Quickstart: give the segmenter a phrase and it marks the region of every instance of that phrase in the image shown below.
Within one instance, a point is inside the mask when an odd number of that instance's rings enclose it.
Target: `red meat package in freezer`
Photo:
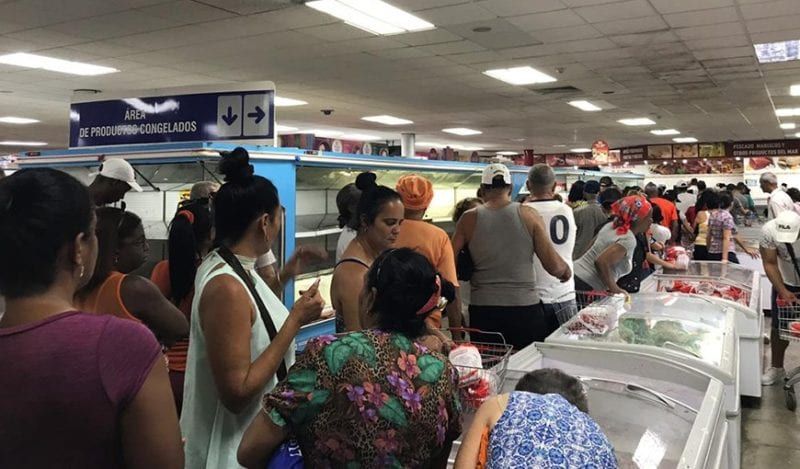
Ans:
[[[685,248],[678,246],[673,246],[666,249],[665,254],[665,259],[666,261],[674,263],[677,269],[684,270],[688,269],[689,264],[690,260],[689,256]]]

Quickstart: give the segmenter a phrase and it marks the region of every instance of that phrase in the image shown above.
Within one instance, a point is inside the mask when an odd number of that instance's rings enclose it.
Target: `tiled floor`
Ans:
[[[779,469],[800,468],[800,410],[791,413],[786,407],[783,388],[782,384],[764,388],[764,393],[759,408],[743,408],[743,440],[742,469]],[[800,366],[800,342],[793,342],[788,349],[785,363],[787,368]],[[769,356],[769,346],[766,346],[767,354]],[[800,398],[800,384],[797,388]]]

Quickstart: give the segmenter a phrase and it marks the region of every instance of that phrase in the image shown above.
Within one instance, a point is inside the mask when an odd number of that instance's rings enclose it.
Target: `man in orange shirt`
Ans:
[[[660,209],[663,217],[661,225],[670,229],[671,233],[671,241],[676,243],[678,234],[679,220],[677,209],[674,203],[661,197],[659,193],[658,188],[652,181],[645,186],[645,193],[652,204],[657,205]]]
[[[452,245],[448,234],[442,229],[423,220],[424,215],[430,204],[434,194],[432,183],[422,176],[413,174],[404,176],[397,182],[396,191],[400,194],[405,210],[405,217],[395,247],[405,247],[413,249],[424,255],[441,275],[458,289],[458,282]],[[447,312],[450,327],[462,327],[462,321],[458,291],[455,301],[448,305]],[[429,318],[430,326],[437,328],[441,327],[441,313],[434,313]]]

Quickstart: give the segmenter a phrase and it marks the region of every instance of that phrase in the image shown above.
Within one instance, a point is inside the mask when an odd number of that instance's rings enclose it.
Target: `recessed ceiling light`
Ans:
[[[434,25],[420,18],[380,0],[319,0],[306,2],[307,6],[340,19],[348,24],[376,35],[386,35],[433,29]]]
[[[362,120],[379,123],[387,125],[406,125],[413,124],[413,121],[396,117],[389,115],[378,115],[376,116],[372,116],[362,117]]]
[[[114,68],[59,59],[33,54],[22,53],[15,53],[0,56],[0,63],[17,66],[51,71],[69,74],[89,76],[101,75],[120,71]]]
[[[274,101],[274,105],[278,107],[284,107],[297,106],[305,105],[309,104],[305,101],[277,96],[275,96]]]
[[[551,76],[537,70],[529,66],[516,67],[503,69],[498,69],[488,70],[483,73],[496,79],[515,85],[529,85],[533,84],[554,82],[558,80]]]
[[[522,142],[526,140],[525,138],[511,138],[510,141],[518,142]]]
[[[800,108],[779,108],[775,110],[775,113],[777,117],[787,117],[800,116]]]
[[[781,123],[780,126],[781,129],[788,130],[792,130],[796,128],[796,124],[794,123]]]
[[[593,151],[589,148],[574,148],[570,150],[570,151],[574,153],[585,153]]]
[[[581,110],[589,112],[600,111],[603,109],[595,105],[588,101],[584,100],[576,100],[568,102],[568,104]]]
[[[512,151],[500,151],[495,153],[498,155],[507,156],[512,156],[520,154],[520,152]]]
[[[693,137],[676,137],[678,138],[673,138],[672,140],[677,143],[695,143],[699,140]]]
[[[655,125],[654,121],[648,118],[629,118],[625,119],[618,120],[619,123],[630,126],[640,126]]]
[[[28,141],[16,141],[8,140],[6,141],[0,141],[0,145],[7,146],[33,147],[36,146],[46,146],[47,144],[46,142]]]
[[[658,129],[656,130],[651,130],[650,133],[651,133],[658,136],[675,135],[681,134],[678,130],[674,129]]]
[[[553,145],[553,147],[562,148],[564,148],[568,146],[564,144],[555,144],[557,145]]]
[[[275,126],[275,130],[279,132],[290,132],[299,130],[299,129],[295,127],[287,126],[276,124]]]
[[[344,134],[340,137],[345,140],[368,141],[380,140],[382,138],[377,136],[364,134],[359,134],[356,133],[352,134]]]
[[[797,133],[796,132],[794,136],[798,138],[800,138],[800,132]]]
[[[800,59],[800,41],[796,40],[785,41],[769,43],[755,44],[754,47],[759,63],[773,63],[790,61]]]
[[[800,96],[800,84],[790,85],[790,95],[793,96]]]
[[[448,133],[462,136],[466,136],[482,134],[482,132],[477,130],[466,128],[446,128],[441,131]]]
[[[30,118],[17,117],[11,116],[6,116],[4,117],[0,117],[0,123],[13,124],[17,124],[21,125],[26,124],[31,124],[39,122],[39,120]]]

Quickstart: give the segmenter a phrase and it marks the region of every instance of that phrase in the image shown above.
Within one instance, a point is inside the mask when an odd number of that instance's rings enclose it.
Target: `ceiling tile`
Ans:
[[[540,0],[530,1],[508,0],[483,0],[476,3],[481,7],[496,14],[501,17],[516,16],[525,14],[552,11],[564,9],[565,5],[559,0]]]
[[[580,16],[569,10],[560,10],[551,12],[525,15],[509,18],[507,20],[521,29],[527,31],[534,31],[555,28],[563,28],[581,25],[586,23]]]
[[[692,50],[714,49],[718,48],[731,47],[750,46],[751,44],[750,40],[745,36],[741,35],[742,36],[730,36],[707,39],[700,39],[684,41],[687,47]]]
[[[272,11],[285,8],[288,2],[281,0],[260,0],[256,1],[250,0],[203,0],[202,3],[230,12],[241,15],[246,15],[263,12]],[[301,7],[305,9],[307,7]]]
[[[86,39],[43,28],[37,28],[11,33],[4,34],[7,37],[23,41],[29,42],[43,48],[48,47],[59,47],[86,42]]]
[[[791,15],[772,18],[768,18],[746,21],[747,30],[752,33],[769,32],[788,30],[795,31],[796,33],[798,23],[800,20],[800,14],[796,15]]]
[[[460,64],[477,64],[500,60],[502,60],[502,56],[495,51],[489,51],[473,52],[460,54],[448,55],[447,58],[453,62]]]
[[[461,37],[465,38],[482,46],[491,49],[499,49],[522,46],[541,43],[527,33],[522,31],[504,19],[496,18],[497,19],[449,26],[446,29]],[[485,32],[475,32],[472,30],[479,26],[491,28],[491,31]]]
[[[181,24],[190,24],[218,20],[235,16],[235,13],[226,10],[190,0],[177,0],[166,3],[162,3],[137,10],[145,14],[174,21]]]
[[[549,29],[538,31],[533,31],[529,34],[543,43],[551,43],[584,39],[598,38],[603,35],[595,28],[591,25],[586,24],[567,28],[561,28]]]
[[[478,4],[472,3],[466,3],[458,5],[429,9],[415,13],[417,16],[438,26],[443,26],[473,22],[487,20],[491,20],[497,17],[496,14],[482,8]]]
[[[676,28],[696,26],[722,23],[739,21],[739,17],[735,7],[731,7],[721,8],[669,14],[664,15],[664,19],[671,27]]]
[[[700,1],[694,0],[650,0],[653,6],[662,14],[707,9],[711,8],[729,6],[733,6],[734,4],[733,0],[704,0]]]
[[[308,28],[299,29],[296,31],[306,34],[328,41],[336,42],[351,39],[372,37],[372,34],[357,28],[355,28],[344,23],[334,23],[328,25],[316,26]]]
[[[755,59],[754,49],[749,46],[744,46],[742,47],[733,47],[714,49],[709,49],[697,51],[693,55],[699,60],[704,60],[726,58],[732,58],[753,57],[754,63]]]
[[[657,14],[647,0],[628,0],[614,3],[576,8],[573,10],[588,22],[593,23],[651,16]]]
[[[713,25],[674,29],[675,32],[682,40],[703,39],[747,34],[744,27],[740,22],[733,22],[729,23],[724,23]]]
[[[741,5],[740,9],[743,18],[747,20],[783,16],[800,15],[800,3],[795,0],[782,0],[780,1],[772,1],[768,3],[757,3]]]
[[[88,19],[74,21],[52,25],[49,29],[58,32],[75,35],[91,39],[107,39],[151,31],[155,31],[169,28],[179,25],[174,21],[147,15],[132,10]]]
[[[484,51],[486,49],[473,42],[465,40],[424,46],[419,46],[418,49],[438,55],[456,54],[463,53]]]
[[[658,31],[665,31],[669,29],[666,23],[658,16],[647,17],[596,23],[594,25],[598,30],[607,35],[618,34],[627,34]]]
[[[417,46],[456,41],[463,39],[463,38],[444,29],[437,29],[390,36],[394,40],[408,45]]]

